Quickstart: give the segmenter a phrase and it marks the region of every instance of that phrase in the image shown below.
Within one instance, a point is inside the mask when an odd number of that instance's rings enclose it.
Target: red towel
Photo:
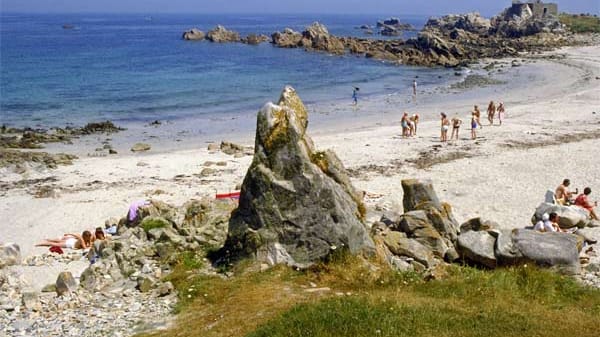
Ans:
[[[49,249],[49,251],[55,253],[62,254],[64,253],[62,249],[60,248],[62,247],[56,246],[51,246]]]

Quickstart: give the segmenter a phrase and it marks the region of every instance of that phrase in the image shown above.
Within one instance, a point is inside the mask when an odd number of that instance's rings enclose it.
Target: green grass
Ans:
[[[318,337],[341,336],[486,336],[597,336],[597,328],[600,324],[600,291],[581,286],[571,279],[546,270],[526,266],[488,271],[455,265],[436,270],[432,280],[425,281],[421,274],[395,272],[379,261],[367,260],[342,253],[335,255],[328,261],[303,271],[297,271],[281,265],[260,273],[256,265],[247,261],[232,270],[236,277],[203,276],[194,274],[189,263],[182,259],[170,277],[180,292],[180,312],[176,323],[171,329],[150,335],[163,337],[178,336],[275,336],[313,336]],[[310,289],[325,289],[314,292]]]
[[[566,25],[571,32],[578,33],[600,33],[600,20],[597,16],[585,15],[575,15],[563,13],[559,15],[559,19],[561,23]]]
[[[160,218],[146,218],[140,223],[140,227],[142,227],[146,233],[153,229],[158,228],[162,228],[170,226],[170,225],[167,220]]]

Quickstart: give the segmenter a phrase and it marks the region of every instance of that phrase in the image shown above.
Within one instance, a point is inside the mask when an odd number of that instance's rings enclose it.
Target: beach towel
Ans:
[[[240,197],[240,192],[238,191],[239,192],[235,192],[220,194],[216,194],[215,198],[218,199],[239,199]]]
[[[60,248],[62,247],[56,246],[51,246],[49,249],[50,252],[55,253],[62,254],[64,253],[62,249]]]

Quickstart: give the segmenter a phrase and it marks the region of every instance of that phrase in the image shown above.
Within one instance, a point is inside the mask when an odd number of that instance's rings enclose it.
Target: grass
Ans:
[[[153,229],[158,228],[162,228],[170,226],[167,220],[161,218],[157,218],[147,217],[149,218],[145,218],[140,224],[140,227],[142,227],[146,233]]]
[[[563,13],[559,15],[559,19],[561,23],[567,25],[568,29],[575,33],[600,33],[600,18],[596,16],[587,15],[569,14]]]
[[[328,261],[302,272],[280,266],[261,273],[256,270],[256,266],[248,262],[237,267],[236,276],[228,279],[215,276],[195,276],[187,270],[174,283],[187,299],[179,308],[180,312],[175,325],[169,330],[144,336],[246,336],[250,337],[267,336],[447,336],[562,336],[570,335],[595,336],[600,325],[600,291],[579,286],[574,280],[548,271],[530,267],[519,267],[486,271],[460,266],[450,266],[435,274],[443,276],[429,281],[414,273],[396,273],[380,262],[339,254]]]

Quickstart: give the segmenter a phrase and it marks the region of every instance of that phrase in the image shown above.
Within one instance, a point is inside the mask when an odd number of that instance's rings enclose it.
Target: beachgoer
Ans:
[[[413,114],[409,119],[409,126],[411,130],[411,134],[412,136],[416,136],[417,134],[417,129],[419,121],[419,115],[417,114]]]
[[[554,232],[555,230],[550,221],[549,215],[548,213],[544,213],[541,220],[536,223],[534,227],[534,230],[541,232]]]
[[[493,101],[490,101],[490,102],[487,109],[488,116],[488,120],[490,123],[490,125],[493,125],[493,123],[496,111],[496,107]]]
[[[106,238],[106,234],[104,230],[100,227],[98,227],[95,229],[94,238],[96,240],[105,240]]]
[[[416,79],[414,80],[413,81],[413,85],[412,83],[413,89],[413,95],[416,100],[417,94],[417,83]]]
[[[558,223],[559,223],[560,217],[557,213],[553,212],[552,211],[549,215],[549,220],[553,229],[552,231],[555,232],[567,232],[561,228],[560,227]]]
[[[62,248],[77,249],[85,249],[90,248],[93,241],[93,237],[91,232],[86,230],[81,235],[75,234],[64,234],[62,238],[58,239],[47,239],[35,245],[38,246],[44,246],[48,247],[57,246]]]
[[[402,137],[406,137],[409,136],[410,132],[409,123],[408,113],[406,112],[404,112],[402,117],[401,120],[402,133]]]
[[[558,204],[563,205],[569,205],[573,203],[573,195],[578,193],[578,189],[576,189],[574,193],[569,191],[568,187],[570,186],[570,179],[564,179],[561,185],[558,186],[555,191],[555,197]]]
[[[477,124],[481,129],[482,127],[482,125],[480,121],[480,117],[481,113],[478,107],[478,105],[474,105],[473,115],[477,118],[476,119]]]
[[[450,140],[452,140],[455,136],[456,140],[460,139],[458,137],[459,130],[462,123],[462,120],[457,116],[459,115],[455,115],[455,117],[451,120],[453,129],[452,130],[451,136]]]
[[[505,107],[503,103],[504,102],[499,102],[499,104],[497,108],[499,123],[499,125],[502,125],[502,121],[505,116]]]
[[[446,114],[444,113],[440,113],[441,119],[441,142],[447,142],[447,135],[449,127],[449,122]]]
[[[357,105],[358,101],[358,91],[361,90],[357,87],[353,87],[352,100],[353,98],[353,105]]]
[[[472,114],[471,123],[471,139],[474,140],[477,138],[476,131],[478,125],[477,120],[475,113]]]
[[[591,193],[591,188],[589,187],[585,187],[583,193],[578,196],[575,200],[574,204],[581,207],[585,209],[589,212],[591,218],[595,220],[599,220],[594,208],[598,206],[598,202],[596,200],[593,205],[589,200],[588,197]]]

